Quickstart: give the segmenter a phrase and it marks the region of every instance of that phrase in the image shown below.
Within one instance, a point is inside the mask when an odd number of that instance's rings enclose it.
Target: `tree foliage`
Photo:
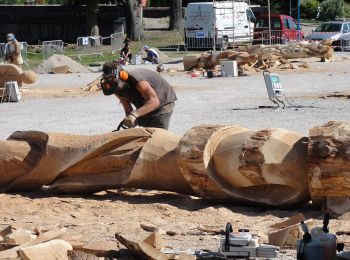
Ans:
[[[302,0],[300,8],[301,8],[301,17],[305,19],[315,19],[317,15],[319,4],[320,6],[320,2],[317,0]]]
[[[328,20],[332,20],[336,18],[337,17],[343,17],[344,15],[344,0],[324,0],[320,5],[321,11],[320,15],[320,19],[323,20],[327,21]]]

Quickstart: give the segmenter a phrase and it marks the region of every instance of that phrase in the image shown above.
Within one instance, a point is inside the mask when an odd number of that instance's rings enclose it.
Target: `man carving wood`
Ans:
[[[124,109],[126,116],[122,122],[125,127],[130,128],[134,127],[137,125],[144,127],[152,127],[168,129],[171,117],[177,97],[173,89],[170,85],[159,73],[146,69],[138,69],[128,72],[123,69],[120,65],[114,62],[106,62],[103,67],[103,74],[101,83],[101,87],[105,95],[110,95],[115,94],[120,101]]]

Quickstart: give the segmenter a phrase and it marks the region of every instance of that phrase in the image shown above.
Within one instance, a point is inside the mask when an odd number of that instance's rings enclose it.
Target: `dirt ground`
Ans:
[[[233,223],[235,229],[247,228],[260,237],[262,242],[267,242],[267,235],[271,230],[270,225],[286,219],[298,213],[303,213],[306,218],[316,219],[316,224],[321,225],[323,215],[309,204],[294,209],[282,210],[231,205],[220,202],[211,202],[200,198],[164,192],[135,190],[110,190],[87,196],[59,195],[46,195],[39,191],[34,193],[0,194],[0,227],[7,225],[32,230],[36,227],[46,230],[64,227],[71,236],[72,245],[87,241],[115,241],[114,234],[118,232],[130,239],[141,240],[148,235],[139,225],[144,224],[176,232],[176,236],[165,236],[166,250],[175,251],[218,250],[220,235],[200,231],[198,225],[207,225],[216,230],[223,229],[227,221]],[[328,64],[310,61],[310,70],[279,71],[290,96],[297,102],[301,102],[305,105],[323,106],[322,110],[307,108],[298,112],[290,110],[279,110],[284,119],[276,122],[277,111],[256,111],[249,108],[266,103],[266,90],[261,83],[261,74],[235,79],[227,79],[226,84],[221,78],[208,81],[204,79],[194,79],[184,72],[163,74],[174,85],[178,95],[180,107],[174,116],[171,131],[181,134],[194,125],[205,123],[240,124],[252,128],[269,126],[284,127],[306,133],[309,127],[333,119],[350,120],[349,113],[350,104],[347,97],[326,97],[335,91],[342,92],[349,91],[349,69],[350,62],[347,57],[339,56],[337,62]],[[106,99],[100,93],[87,92],[82,89],[86,84],[96,78],[99,74],[82,74],[80,75],[43,75],[34,86],[26,86],[23,90],[24,101],[17,104],[0,104],[0,138],[4,139],[15,130],[28,129],[82,133],[96,133],[111,130],[109,124],[116,116],[105,116],[106,111],[122,116],[122,111],[116,112],[115,99]],[[330,232],[350,233],[350,222],[345,219],[331,220]],[[295,259],[294,250],[281,249],[281,259]],[[350,236],[339,234],[338,239],[350,247]],[[84,128],[84,124],[93,125],[95,130]],[[165,65],[170,67],[178,65]]]
[[[199,250],[208,250],[217,251],[220,239],[220,235],[202,231],[197,227],[207,225],[210,229],[219,230],[224,228],[226,222],[230,221],[235,229],[242,228],[247,228],[254,234],[260,237],[261,242],[267,242],[267,234],[272,230],[269,226],[302,212],[306,218],[316,219],[316,225],[322,225],[322,214],[308,205],[292,210],[280,210],[239,206],[234,206],[218,202],[210,202],[199,198],[171,193],[164,193],[156,191],[145,192],[139,191],[110,190],[89,196],[52,195],[48,196],[41,193],[0,194],[0,222],[1,226],[9,224],[16,228],[24,228],[31,230],[38,227],[42,230],[60,229],[65,228],[70,237],[68,240],[73,246],[88,242],[97,242],[114,241],[114,234],[118,232],[130,239],[137,241],[144,239],[149,234],[140,227],[141,224],[159,227],[166,231],[176,232],[176,236],[165,236],[166,251],[185,251],[190,253]],[[345,220],[331,220],[330,232],[350,232],[350,222]],[[280,259],[295,259],[295,250],[282,249]],[[337,240],[345,242],[346,246],[350,246],[350,238],[345,235],[340,235]]]

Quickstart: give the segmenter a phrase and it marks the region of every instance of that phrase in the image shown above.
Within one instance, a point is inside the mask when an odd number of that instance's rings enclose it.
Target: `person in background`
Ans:
[[[132,59],[132,54],[130,50],[130,43],[128,42],[126,42],[123,48],[120,53],[120,57],[122,57],[126,62],[130,62]]]
[[[159,63],[159,56],[157,52],[149,47],[150,46],[145,45],[144,47],[144,51],[147,53],[147,57],[144,59],[145,61],[157,64]]]
[[[23,60],[21,54],[21,48],[20,44],[16,39],[14,34],[12,33],[8,33],[6,39],[7,39],[7,43],[5,47],[5,62],[13,64],[18,66],[21,67],[23,63]]]

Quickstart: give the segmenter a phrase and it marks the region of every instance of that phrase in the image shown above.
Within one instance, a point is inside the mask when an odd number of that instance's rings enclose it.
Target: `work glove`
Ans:
[[[136,121],[138,117],[137,113],[134,112],[134,111],[129,114],[129,115],[125,117],[123,121],[123,125],[127,127],[127,128],[131,128],[135,127],[136,123]]]

